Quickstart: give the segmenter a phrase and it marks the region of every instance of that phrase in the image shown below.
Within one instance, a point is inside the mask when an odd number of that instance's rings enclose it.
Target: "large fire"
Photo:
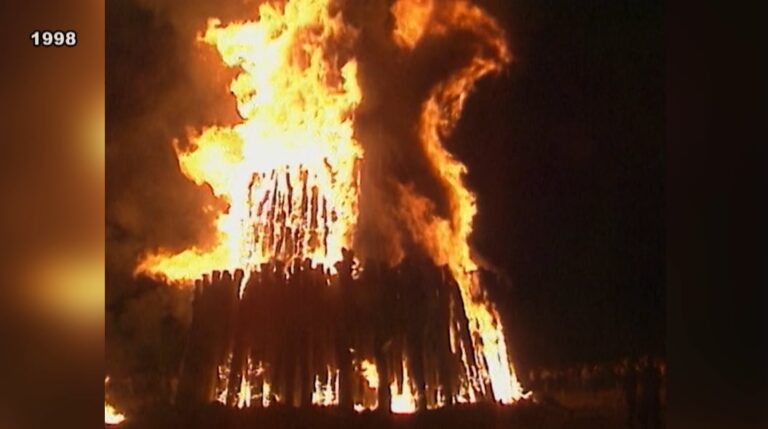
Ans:
[[[191,137],[192,147],[176,147],[182,172],[197,184],[206,184],[230,206],[216,220],[217,243],[209,248],[191,248],[177,254],[161,252],[145,256],[136,271],[180,282],[191,281],[215,270],[258,272],[261,263],[309,258],[330,268],[343,258],[342,249],[351,249],[359,214],[360,168],[365,156],[354,132],[354,114],[363,97],[357,78],[358,67],[351,48],[357,33],[328,0],[289,0],[278,4],[262,3],[257,20],[224,24],[213,18],[199,40],[216,48],[225,64],[240,71],[230,85],[242,122],[230,127],[212,126]],[[469,242],[476,207],[474,194],[463,184],[466,167],[442,146],[460,116],[464,101],[478,79],[501,69],[510,59],[502,30],[490,16],[467,1],[399,0],[390,9],[394,19],[392,39],[402,50],[413,50],[425,36],[438,36],[454,30],[467,31],[483,39],[484,47],[469,63],[433,87],[422,107],[418,133],[433,172],[446,190],[450,215],[438,214],[432,202],[409,186],[400,186],[400,216],[413,237],[424,247],[436,265],[446,265],[458,285],[470,332],[472,351],[456,340],[459,328],[455,323],[450,325],[451,350],[462,358],[465,374],[472,386],[463,385],[457,402],[475,402],[475,389],[506,405],[524,396],[511,363],[499,314],[487,297],[479,279]],[[390,388],[392,412],[415,412],[417,399],[404,358],[400,381],[380,387],[376,365],[365,359],[358,370],[371,389]],[[338,374],[330,366],[325,374],[315,374],[314,405],[338,404]],[[241,377],[238,406],[251,405],[251,381]],[[262,380],[261,401],[269,402],[269,380]]]
[[[356,220],[359,189],[358,168],[364,153],[353,135],[353,114],[362,97],[357,81],[357,65],[354,59],[330,53],[328,47],[344,46],[354,35],[353,30],[344,24],[339,15],[330,16],[328,0],[288,1],[282,8],[265,2],[259,9],[259,21],[224,25],[212,18],[201,40],[216,47],[226,65],[242,69],[229,88],[236,97],[242,122],[233,127],[210,127],[194,138],[194,146],[187,151],[179,150],[179,163],[184,174],[197,183],[210,185],[214,193],[229,203],[229,209],[217,218],[218,243],[211,249],[194,248],[176,255],[159,254],[148,257],[139,267],[140,272],[160,273],[173,280],[194,279],[213,270],[242,268],[248,272],[263,262],[273,259],[288,260],[294,257],[309,257],[330,266],[341,258],[341,248],[350,248]]]

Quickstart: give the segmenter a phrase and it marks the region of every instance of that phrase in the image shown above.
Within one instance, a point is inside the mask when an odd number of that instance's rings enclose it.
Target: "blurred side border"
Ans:
[[[104,251],[104,0],[79,0],[64,2],[30,0],[23,2],[3,2],[0,6],[0,71],[0,142],[2,149],[0,160],[0,316],[0,364],[3,374],[0,384],[0,428],[83,428],[103,426],[104,377],[103,373]],[[36,30],[76,30],[78,43],[75,47],[34,47],[29,35]]]

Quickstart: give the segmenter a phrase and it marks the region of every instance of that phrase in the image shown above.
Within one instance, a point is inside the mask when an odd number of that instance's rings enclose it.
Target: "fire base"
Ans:
[[[231,273],[216,271],[196,282],[192,324],[186,348],[176,401],[180,406],[196,406],[217,400],[232,407],[264,407],[277,404],[296,407],[331,406],[358,411],[380,409],[405,413],[448,406],[458,403],[493,400],[490,385],[478,375],[482,364],[475,361],[468,325],[457,284],[448,271],[425,260],[407,259],[395,267],[368,260],[361,269],[356,267],[352,253],[344,251],[344,259],[331,270],[307,260],[288,265],[278,262],[263,264],[246,277],[241,269]]]

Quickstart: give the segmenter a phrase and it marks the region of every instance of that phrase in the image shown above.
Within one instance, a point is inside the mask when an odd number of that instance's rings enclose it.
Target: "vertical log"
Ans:
[[[460,363],[460,359],[457,354],[451,348],[450,332],[453,321],[451,318],[451,285],[446,276],[446,271],[442,270],[439,274],[437,287],[438,295],[437,318],[438,322],[435,327],[436,349],[436,354],[438,365],[438,375],[447,406],[453,405],[455,395],[458,393],[458,380],[456,376]]]
[[[203,350],[201,350],[200,338],[203,334],[201,331],[201,313],[200,309],[202,305],[203,283],[201,280],[196,280],[194,287],[192,320],[186,342],[181,367],[178,388],[175,403],[182,409],[187,409],[202,402],[203,400],[200,393],[202,385],[202,364],[201,359],[203,355]]]
[[[352,344],[351,340],[354,336],[354,328],[350,322],[349,310],[352,304],[351,300],[352,276],[351,278],[353,260],[354,256],[352,252],[342,248],[343,260],[337,264],[337,270],[339,277],[339,294],[341,306],[337,315],[337,320],[338,336],[339,340],[337,344],[336,352],[338,361],[339,377],[339,406],[345,410],[354,410],[354,405],[352,391],[353,374],[352,359],[350,351]]]
[[[233,326],[229,329],[232,333],[231,347],[230,348],[232,356],[228,384],[227,405],[233,406],[236,405],[239,398],[240,388],[243,376],[247,376],[247,369],[248,317],[244,307],[247,301],[238,299],[239,291],[241,287],[246,287],[242,285],[244,275],[242,270],[236,270],[232,282],[232,290],[228,292],[233,294],[232,312],[234,316],[234,321]],[[225,271],[225,278],[229,275]]]

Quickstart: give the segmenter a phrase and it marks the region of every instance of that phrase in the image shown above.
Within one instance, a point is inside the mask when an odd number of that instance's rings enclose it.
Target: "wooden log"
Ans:
[[[429,260],[408,258],[398,267],[388,267],[381,262],[367,261],[361,278],[353,278],[354,253],[345,249],[333,275],[321,263],[313,268],[311,260],[291,260],[288,266],[279,260],[264,265],[249,275],[245,285],[242,269],[233,273],[214,271],[195,284],[193,318],[187,343],[177,397],[179,402],[205,402],[214,398],[217,386],[216,367],[230,364],[227,404],[236,405],[238,389],[250,363],[263,368],[258,378],[252,378],[252,392],[257,395],[265,379],[271,384],[271,390],[286,404],[301,407],[311,405],[315,376],[326,381],[329,367],[338,370],[338,400],[342,408],[351,410],[356,403],[371,404],[371,393],[359,373],[363,359],[373,360],[379,373],[378,390],[375,395],[380,410],[388,411],[391,403],[390,385],[393,381],[401,390],[404,377],[402,370],[406,366],[419,400],[419,408],[437,405],[438,385],[447,405],[451,405],[464,375],[459,347],[452,348],[450,330],[455,332],[454,339],[465,349],[470,372],[477,370],[468,318],[464,311],[458,286],[447,267],[437,268]]]
[[[241,284],[244,276],[242,270],[237,270],[233,278],[233,287],[235,295],[235,301],[232,307],[234,318],[234,326],[230,329],[233,333],[230,350],[232,357],[228,382],[228,386],[227,405],[231,406],[236,405],[239,398],[241,382],[244,376],[247,377],[248,365],[248,350],[249,346],[248,323],[248,314],[245,307],[246,301],[237,299],[241,287],[246,287]]]

